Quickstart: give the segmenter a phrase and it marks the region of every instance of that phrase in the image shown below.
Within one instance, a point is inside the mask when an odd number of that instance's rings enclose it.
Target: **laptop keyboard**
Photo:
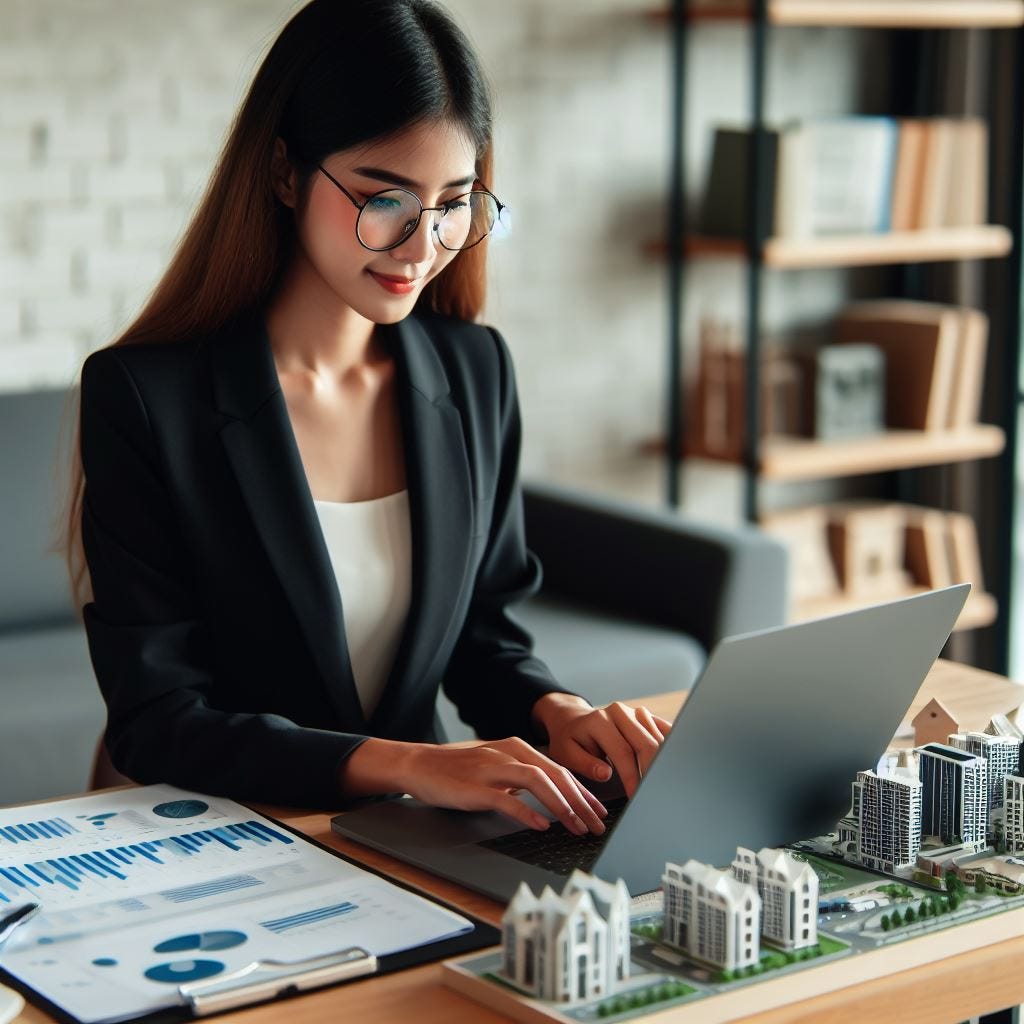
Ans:
[[[607,830],[599,836],[591,833],[581,836],[574,834],[554,820],[546,831],[526,829],[481,842],[478,845],[521,861],[550,871],[556,874],[567,876],[576,868],[586,871],[594,864],[613,826],[625,808],[627,801],[625,796],[605,803],[608,814],[604,821]]]

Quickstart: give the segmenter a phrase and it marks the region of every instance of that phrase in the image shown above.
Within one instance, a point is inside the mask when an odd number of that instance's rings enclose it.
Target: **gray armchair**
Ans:
[[[544,566],[542,592],[519,608],[515,616],[534,637],[536,651],[568,689],[580,693],[596,705],[618,699],[689,688],[702,671],[708,654],[720,638],[781,624],[785,620],[787,560],[783,546],[753,528],[728,529],[689,520],[668,511],[647,510],[628,503],[537,482],[524,483],[524,508],[527,542]],[[472,735],[443,694],[439,702],[440,717],[451,740]]]
[[[779,623],[783,619],[785,562],[781,547],[753,530],[730,531],[692,524],[668,513],[647,512],[624,504],[532,483],[524,490],[528,541],[545,566],[544,591],[523,606],[518,615],[536,640],[537,650],[568,688],[584,694],[594,703],[689,687],[702,668],[708,651],[721,636]],[[0,396],[0,648],[0,805],[81,791],[86,787],[106,713],[92,671],[84,632],[74,615],[62,561],[49,550],[52,519],[60,513],[58,443],[67,392],[51,390]],[[470,734],[443,696],[438,709],[453,740]]]
[[[53,523],[61,513],[62,490],[56,483],[65,467],[58,459],[58,444],[67,391],[50,390],[0,396],[0,581],[0,804],[46,798],[85,790],[97,740],[105,722],[105,711],[90,663],[85,635],[75,616],[62,560],[50,550]]]

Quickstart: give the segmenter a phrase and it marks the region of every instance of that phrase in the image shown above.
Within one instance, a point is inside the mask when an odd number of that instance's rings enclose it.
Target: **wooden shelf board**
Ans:
[[[771,24],[782,26],[830,26],[896,28],[1014,27],[1024,24],[1024,0],[768,0],[768,19]],[[692,0],[688,19],[693,22],[710,21],[751,20],[751,5],[743,0],[727,0],[711,4]],[[664,7],[651,12],[652,17],[665,21],[670,20],[670,12]]]
[[[939,465],[995,456],[1001,453],[1005,445],[1005,433],[995,425],[978,424],[953,431],[920,431],[892,430],[875,436],[838,441],[823,441],[805,438],[778,436],[763,438],[761,446],[761,478],[783,481],[821,479],[852,476],[930,465]],[[695,458],[736,465],[741,461],[734,455],[706,451],[688,444],[683,458]],[[651,440],[641,445],[645,454],[665,453],[665,440]]]
[[[766,438],[762,447],[762,476],[767,479],[794,480],[859,475],[925,465],[937,465],[998,455],[1005,447],[1005,434],[1000,427],[980,424],[955,431],[889,431],[876,437],[827,442],[798,438]]]
[[[842,613],[882,602],[928,592],[927,587],[913,587],[901,592],[871,597],[854,597],[843,595],[800,602],[791,610],[790,621],[795,622]],[[953,631],[963,631],[990,626],[998,617],[998,603],[993,595],[973,589]]]
[[[777,269],[825,267],[845,267],[1003,257],[1012,250],[1012,233],[1002,225],[980,225],[971,227],[808,239],[773,238],[766,241],[763,256],[765,266]],[[683,246],[687,259],[745,259],[747,250],[744,240],[690,235]],[[644,247],[649,254],[664,257],[668,250],[667,244],[659,240]]]

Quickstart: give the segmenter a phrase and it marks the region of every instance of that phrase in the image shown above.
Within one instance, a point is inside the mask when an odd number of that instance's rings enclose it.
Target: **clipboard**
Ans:
[[[283,1001],[311,992],[375,975],[383,975],[499,944],[501,937],[498,929],[448,902],[416,888],[321,842],[269,815],[263,815],[278,827],[306,843],[408,892],[454,912],[472,924],[472,930],[449,938],[381,956],[375,956],[358,947],[347,948],[330,955],[295,961],[259,960],[229,974],[177,986],[181,1004],[131,1018],[122,1018],[123,1024],[174,1024],[203,1019],[245,1007]],[[0,966],[0,981],[62,1024],[84,1024],[80,1020]]]

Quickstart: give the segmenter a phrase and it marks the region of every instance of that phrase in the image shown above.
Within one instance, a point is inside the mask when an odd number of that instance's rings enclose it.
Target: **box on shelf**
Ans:
[[[850,344],[846,345],[826,345],[819,348],[812,358],[814,386],[807,391],[813,396],[814,406],[811,417],[813,436],[823,440],[859,437],[879,433],[885,429],[885,355],[879,346],[871,344]]]
[[[839,579],[829,550],[827,533],[828,525],[827,506],[820,505],[775,512],[762,517],[760,523],[761,528],[784,544],[788,550],[790,561],[790,600],[795,603],[836,596],[840,591]]]
[[[829,546],[841,586],[849,596],[878,597],[905,591],[913,582],[905,568],[905,536],[907,521],[905,507],[897,503],[879,503],[867,501],[828,505],[827,509]]]

